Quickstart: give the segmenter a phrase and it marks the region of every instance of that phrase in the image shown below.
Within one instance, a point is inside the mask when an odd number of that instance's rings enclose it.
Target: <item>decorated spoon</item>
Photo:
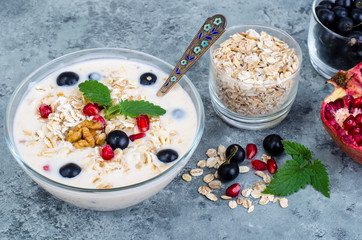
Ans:
[[[157,93],[157,96],[164,96],[182,77],[201,57],[211,46],[224,32],[226,28],[226,18],[222,15],[215,15],[207,19],[190,44],[181,58],[171,73],[166,81]]]

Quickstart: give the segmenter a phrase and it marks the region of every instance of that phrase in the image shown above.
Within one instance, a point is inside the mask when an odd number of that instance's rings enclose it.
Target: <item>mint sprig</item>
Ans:
[[[84,95],[87,98],[91,101],[105,107],[105,118],[110,119],[119,115],[123,115],[128,116],[133,118],[141,115],[158,116],[164,115],[166,112],[166,110],[157,105],[154,105],[153,103],[143,100],[138,101],[132,100],[122,100],[117,104],[113,106],[110,91],[107,86],[97,81],[93,80],[88,80],[78,85],[79,89]]]
[[[289,141],[282,141],[285,150],[287,154],[291,155],[292,159],[287,161],[278,171],[274,176],[274,178],[263,193],[281,196],[286,196],[298,191],[300,189],[305,188],[307,184],[311,184],[315,190],[320,191],[325,196],[329,198],[330,197],[329,180],[328,174],[325,166],[319,159],[312,159],[312,152],[302,144]]]

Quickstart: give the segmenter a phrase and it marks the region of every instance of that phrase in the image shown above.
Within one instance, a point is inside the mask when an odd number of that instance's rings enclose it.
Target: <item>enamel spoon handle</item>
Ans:
[[[226,18],[222,15],[215,15],[207,19],[190,44],[181,58],[171,73],[166,81],[157,93],[157,96],[164,96],[182,77],[200,58],[210,47],[224,32],[226,28]]]

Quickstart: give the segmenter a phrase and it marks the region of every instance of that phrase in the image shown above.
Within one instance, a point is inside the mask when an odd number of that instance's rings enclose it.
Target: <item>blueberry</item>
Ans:
[[[284,149],[283,145],[281,141],[283,140],[279,135],[275,134],[270,134],[272,135],[268,135],[263,141],[263,146],[266,151],[270,154],[274,156],[277,156],[282,154],[284,150]]]
[[[353,26],[353,20],[347,17],[341,17],[343,18],[339,18],[337,22],[336,27],[337,32],[343,35],[344,35],[352,30]]]
[[[350,16],[354,23],[356,25],[360,24],[362,21],[362,9],[353,9],[351,12]]]
[[[315,9],[316,14],[318,15],[318,12],[322,9],[326,9],[326,7],[324,6],[317,6]]]
[[[335,17],[336,19],[334,12],[328,9],[321,9],[318,13],[317,15],[319,20],[320,20],[322,24],[329,28],[332,28],[334,26],[335,22]]]
[[[354,5],[354,7],[358,9],[362,9],[362,0],[355,0]]]
[[[88,77],[88,79],[99,81],[103,78],[102,77],[101,74],[100,74],[96,72],[92,72],[94,73],[90,73]]]
[[[235,162],[230,162],[229,164],[225,163],[222,164],[217,170],[219,178],[224,181],[230,181],[235,179],[239,174],[239,168],[237,163]]]
[[[157,158],[161,161],[167,163],[175,161],[178,157],[178,153],[174,150],[170,149],[163,149],[157,153]]]
[[[140,77],[140,84],[143,85],[152,85],[156,82],[157,78],[157,76],[155,74],[148,72],[143,74]]]
[[[65,178],[72,178],[80,174],[81,170],[81,169],[78,165],[73,163],[70,163],[63,166],[59,169],[59,173]]]
[[[350,8],[352,5],[352,0],[336,0],[335,3],[336,6],[341,6],[346,8]]]
[[[331,10],[335,13],[336,17],[347,17],[348,15],[348,11],[346,10],[347,9],[341,6],[336,6]]]
[[[180,109],[176,109],[172,111],[171,114],[173,118],[178,119],[182,119],[185,115],[186,114],[184,110]]]
[[[236,148],[236,151],[233,157],[230,158],[230,161],[239,164],[244,161],[245,157],[245,151],[240,145],[236,144],[231,144],[226,150],[225,155],[226,153],[226,159],[227,157],[228,159]]]
[[[63,72],[57,77],[56,82],[58,86],[62,86],[66,85],[67,86],[71,86],[77,83],[79,79],[79,75],[73,72]]]
[[[318,6],[323,6],[328,9],[332,9],[334,6],[334,4],[330,1],[326,1],[328,0],[324,1],[321,1]]]
[[[106,140],[107,144],[109,144],[114,151],[117,148],[124,149],[128,146],[129,142],[129,138],[128,138],[127,134],[122,131],[118,130],[114,130],[108,134]]]

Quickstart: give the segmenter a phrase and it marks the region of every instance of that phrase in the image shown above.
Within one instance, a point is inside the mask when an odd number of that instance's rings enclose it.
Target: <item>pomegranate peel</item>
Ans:
[[[321,119],[324,127],[334,141],[341,150],[355,161],[362,164],[362,147],[361,134],[357,131],[357,127],[362,128],[358,115],[362,113],[362,106],[360,103],[362,99],[362,62],[347,71],[340,71],[326,82],[333,84],[335,88],[332,94],[324,99],[321,110]]]

